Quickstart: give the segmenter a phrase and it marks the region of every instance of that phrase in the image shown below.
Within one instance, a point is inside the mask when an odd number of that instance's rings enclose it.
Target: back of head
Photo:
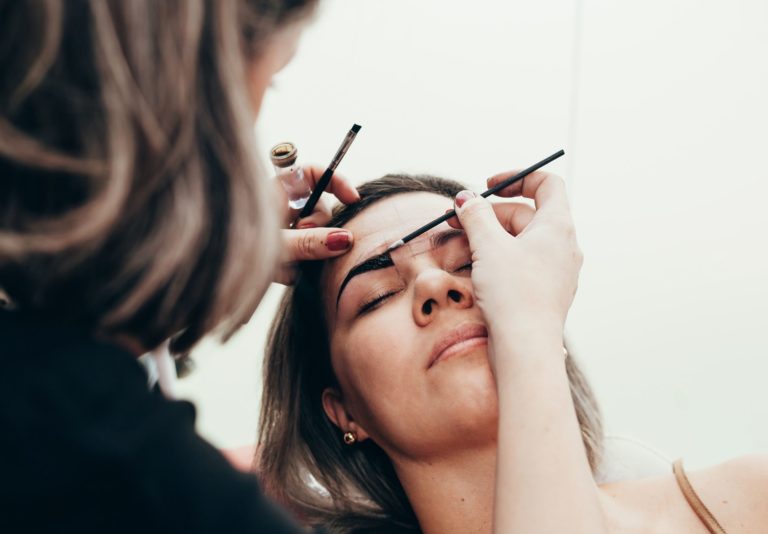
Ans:
[[[323,262],[308,262],[303,264],[295,286],[287,290],[272,327],[265,360],[260,425],[260,450],[257,469],[272,495],[312,523],[325,525],[332,532],[419,532],[416,518],[391,462],[381,447],[369,439],[352,447],[344,445],[339,436],[339,430],[326,415],[321,402],[322,392],[328,387],[339,388],[331,363],[330,344],[322,302]],[[455,181],[429,176],[388,175],[358,187],[362,199],[356,204],[336,207],[328,226],[342,226],[378,201],[403,193],[432,193],[451,199],[466,187]],[[600,413],[590,387],[573,359],[569,357],[566,364],[574,404],[590,465],[595,469],[603,440]]]
[[[133,338],[147,349],[180,332],[172,348],[185,351],[215,327],[228,335],[247,320],[264,292],[277,251],[277,227],[269,189],[253,156],[253,121],[255,113],[248,91],[248,67],[262,55],[274,30],[307,12],[314,0],[232,0],[30,1],[0,0],[0,205],[0,284],[22,313],[73,323],[90,331]]]

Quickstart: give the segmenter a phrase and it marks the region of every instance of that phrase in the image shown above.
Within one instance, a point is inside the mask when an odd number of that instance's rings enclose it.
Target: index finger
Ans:
[[[499,191],[496,195],[504,197],[513,197],[520,196],[534,200],[537,211],[564,210],[569,210],[564,180],[558,175],[544,171],[535,171],[517,182]],[[498,174],[488,179],[487,184],[489,188],[521,172],[520,170]]]
[[[351,204],[361,199],[355,187],[339,174],[334,173],[325,191],[334,195],[340,201],[345,204]],[[317,166],[304,166],[304,175],[313,190],[325,171]]]
[[[515,236],[519,235],[528,225],[535,216],[535,210],[527,204],[519,202],[490,202],[497,218],[507,232]],[[453,217],[447,220],[448,225],[459,230],[463,228],[457,217]]]

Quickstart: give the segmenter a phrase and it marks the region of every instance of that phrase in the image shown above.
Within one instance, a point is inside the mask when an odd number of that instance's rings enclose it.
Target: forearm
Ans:
[[[564,532],[598,534],[606,531],[597,490],[587,459],[569,388],[563,357],[561,338],[555,335],[531,335],[530,329],[522,337],[502,329],[497,333],[492,331],[490,348],[493,352],[499,399],[499,423],[494,532],[507,534],[515,532],[536,533]]]

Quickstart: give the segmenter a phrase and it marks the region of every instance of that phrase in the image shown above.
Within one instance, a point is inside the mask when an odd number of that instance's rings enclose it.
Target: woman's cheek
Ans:
[[[372,376],[379,383],[388,382],[390,377],[396,380],[402,377],[403,367],[407,365],[409,352],[415,345],[416,341],[413,335],[413,324],[406,319],[411,315],[404,316],[401,307],[393,303],[385,303],[381,308],[372,311],[369,315],[361,317],[359,325],[352,331],[345,344],[345,352],[355,359],[355,363],[350,362],[353,366],[359,368],[365,375]],[[375,381],[366,381],[370,384]]]

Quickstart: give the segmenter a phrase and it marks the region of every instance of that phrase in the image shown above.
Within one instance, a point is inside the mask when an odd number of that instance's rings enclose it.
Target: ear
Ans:
[[[329,418],[340,430],[342,434],[348,432],[354,432],[358,442],[364,441],[369,438],[369,434],[358,424],[347,410],[342,399],[340,392],[334,388],[327,388],[323,391],[322,398],[323,407],[326,414]]]

